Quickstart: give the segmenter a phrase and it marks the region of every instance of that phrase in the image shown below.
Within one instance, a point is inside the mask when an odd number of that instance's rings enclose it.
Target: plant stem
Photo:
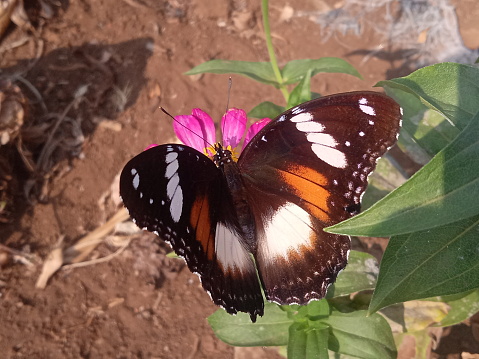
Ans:
[[[266,43],[270,59],[270,62],[272,66],[276,79],[279,84],[279,88],[285,99],[287,103],[289,98],[289,93],[285,86],[283,85],[283,81],[282,77],[277,61],[274,51],[274,48],[272,42],[270,27],[269,23],[268,0],[262,0],[262,7],[263,23]]]

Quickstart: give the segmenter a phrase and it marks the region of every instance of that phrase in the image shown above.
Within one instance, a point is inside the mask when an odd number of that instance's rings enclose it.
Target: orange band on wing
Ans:
[[[289,166],[287,170],[291,173],[315,183],[323,187],[327,186],[329,182],[328,181],[328,180],[324,175],[309,167],[305,166],[297,165],[293,165],[295,166]]]
[[[330,192],[324,188],[328,181],[323,175],[305,166],[297,166],[290,168],[291,172],[280,171],[282,180],[290,186],[290,190],[297,196],[309,203],[305,204],[304,205],[310,214],[322,221],[329,222],[330,218],[328,214],[328,203]]]
[[[190,222],[195,231],[196,236],[196,240],[200,242],[203,248],[206,253],[209,260],[213,260],[214,256],[214,241],[212,237],[211,228],[211,224],[209,206],[209,202],[206,196],[198,196],[193,203],[191,210],[190,218]]]

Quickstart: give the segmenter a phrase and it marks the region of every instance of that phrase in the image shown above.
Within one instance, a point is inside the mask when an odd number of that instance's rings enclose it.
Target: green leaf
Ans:
[[[311,90],[310,86],[311,74],[311,70],[308,70],[299,83],[293,90],[290,94],[288,99],[288,103],[287,107],[290,108],[298,105],[304,102],[311,100]]]
[[[273,119],[275,118],[283,112],[285,111],[285,107],[277,105],[271,102],[267,101],[263,102],[256,106],[248,113],[248,117],[261,119],[264,118],[268,118]]]
[[[347,266],[339,275],[336,282],[328,290],[326,298],[331,298],[346,295],[363,290],[374,289],[379,271],[378,263],[372,255],[365,253],[352,250],[349,257]]]
[[[401,105],[403,112],[401,134],[398,141],[399,147],[411,157],[416,163],[425,164],[436,154],[451,142],[460,133],[459,129],[452,124],[436,111],[428,109],[420,100],[418,97],[408,92],[403,91],[397,88],[392,88],[385,86],[386,93],[397,101]]]
[[[459,130],[463,130],[467,125],[471,117],[479,111],[479,74],[479,70],[476,66],[453,63],[441,63],[420,69],[405,77],[380,82],[375,86],[382,86],[386,85],[392,88],[398,88],[416,95],[429,108],[436,110],[453,123]]]
[[[450,298],[444,296],[436,299],[443,302],[449,306],[449,310],[447,316],[438,323],[432,326],[451,326],[459,323],[471,317],[476,313],[479,312],[479,289],[477,289],[466,293],[458,298],[456,297],[450,296]]]
[[[289,339],[288,343],[287,352],[288,359],[293,359],[293,358],[297,359],[306,357],[306,353],[307,333],[306,334],[307,327],[307,323],[293,323],[289,328]]]
[[[203,73],[228,74],[236,74],[248,77],[265,84],[273,85],[278,88],[278,83],[275,76],[270,62],[252,62],[242,61],[222,60],[216,59],[201,64],[186,72],[185,75],[193,75]]]
[[[395,345],[391,330],[386,320],[381,316],[377,314],[366,316],[367,311],[357,311],[350,313],[343,313],[332,310],[332,314],[322,322],[330,326],[330,332],[329,349],[336,352],[360,358],[366,358],[371,359],[376,358],[380,359],[395,358],[397,354]]]
[[[479,214],[479,113],[474,116],[466,129],[448,146],[437,155],[425,166],[403,185],[367,210],[359,215],[326,229],[328,232],[364,236],[388,236],[409,233],[433,228],[458,221]]]
[[[375,291],[369,307],[371,313],[389,305],[410,300],[428,298],[433,296],[453,294],[479,288],[479,248],[478,244],[479,222],[479,215],[464,220],[425,231],[404,235],[392,237],[381,261],[379,276]]]
[[[326,325],[321,328],[311,328],[305,323],[294,323],[289,329],[288,355],[288,359],[317,359],[328,358],[328,343],[329,331]]]
[[[256,323],[252,323],[248,314],[244,313],[239,313],[235,316],[228,314],[223,309],[219,309],[208,318],[209,323],[218,338],[231,345],[238,346],[275,346],[286,345],[288,342],[288,328],[294,321],[288,318],[287,313],[282,310],[275,304],[269,302],[265,304],[265,312],[263,317],[258,317]]]
[[[291,84],[299,82],[310,69],[311,71],[311,77],[321,72],[330,73],[343,73],[362,78],[355,68],[343,59],[332,57],[325,57],[318,59],[303,59],[290,61],[281,69],[284,84]]]
[[[317,320],[326,317],[330,315],[330,306],[327,300],[318,300],[320,301],[313,300],[315,301],[311,301],[308,305],[302,307],[307,309],[307,315],[308,319],[313,320]]]

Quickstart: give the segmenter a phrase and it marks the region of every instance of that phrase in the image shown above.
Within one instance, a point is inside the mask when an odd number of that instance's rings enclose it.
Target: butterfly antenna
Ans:
[[[177,120],[176,120],[174,116],[173,116],[162,107],[160,105],[160,110],[168,116],[175,122],[192,133],[196,136],[203,140],[207,145],[213,147],[213,144],[209,143],[204,137],[197,133]]]

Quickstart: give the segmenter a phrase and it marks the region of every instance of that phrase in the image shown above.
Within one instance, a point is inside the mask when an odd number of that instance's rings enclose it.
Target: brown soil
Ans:
[[[0,358],[281,358],[274,349],[258,348],[251,352],[247,349],[232,348],[216,339],[205,318],[217,310],[194,277],[179,260],[165,257],[169,247],[154,242],[151,234],[137,235],[125,251],[107,262],[80,268],[60,271],[52,277],[45,290],[35,288],[41,265],[61,236],[65,236],[63,245],[68,246],[106,221],[117,209],[111,200],[106,204],[102,199],[126,161],[150,144],[171,141],[174,137],[170,120],[156,109],[160,104],[173,114],[188,114],[194,106],[204,109],[216,119],[220,118],[226,104],[228,75],[210,75],[188,77],[182,74],[197,64],[215,58],[252,61],[267,61],[268,57],[263,40],[259,2],[182,0],[161,1],[145,0],[66,1],[59,7],[52,7],[57,13],[44,23],[38,20],[36,36],[12,25],[0,44],[10,43],[26,38],[28,43],[0,54],[0,76],[19,74],[38,90],[45,107],[23,82],[18,83],[29,102],[27,118],[34,122],[53,113],[62,113],[73,101],[78,90],[88,85],[81,101],[70,108],[67,115],[80,123],[85,139],[78,156],[72,158],[59,151],[50,177],[41,191],[35,187],[41,201],[32,206],[25,202],[22,189],[27,174],[18,155],[12,154],[15,177],[10,184],[16,189],[11,223],[0,224],[0,244],[21,252],[15,256],[3,253],[0,276]],[[364,55],[348,55],[354,50],[373,50],[382,40],[367,28],[360,38],[353,35],[334,37],[322,44],[320,27],[304,17],[294,17],[286,22],[278,20],[286,1],[280,0],[271,5],[272,26],[277,55],[282,64],[293,59],[335,56],[348,60],[364,75],[364,80],[338,74],[326,74],[314,77],[312,89],[323,94],[368,89],[379,80],[408,74],[401,59],[372,57],[364,61]],[[234,75],[230,106],[248,110],[261,101],[283,102],[280,93],[272,88]],[[318,3],[308,0],[299,0],[294,3],[294,10],[314,10]],[[104,244],[92,253],[95,258],[116,251],[116,246]],[[466,18],[475,4],[465,1],[460,9]],[[477,29],[460,28],[471,39],[478,39]],[[28,14],[37,20],[40,9],[32,5]],[[129,94],[125,103],[118,99],[118,89]],[[462,347],[442,354],[458,355],[467,348]]]

